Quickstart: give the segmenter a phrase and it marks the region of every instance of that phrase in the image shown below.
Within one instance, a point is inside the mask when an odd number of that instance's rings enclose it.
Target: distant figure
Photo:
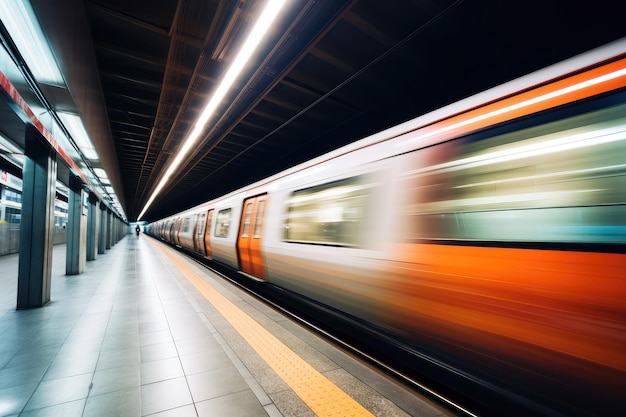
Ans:
[[[139,225],[136,225],[135,232],[136,230],[136,235],[139,236],[140,230],[141,230]]]

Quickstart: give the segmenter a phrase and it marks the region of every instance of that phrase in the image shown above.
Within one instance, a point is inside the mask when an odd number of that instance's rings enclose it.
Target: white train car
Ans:
[[[626,40],[622,40],[391,128],[237,191],[151,225],[152,235],[229,266],[256,280],[266,280],[374,324],[439,353],[441,357],[466,367],[465,372],[487,374],[498,383],[535,397],[573,412],[601,407],[614,411],[626,405],[621,391],[626,384],[626,279]],[[572,402],[566,405],[554,392]]]

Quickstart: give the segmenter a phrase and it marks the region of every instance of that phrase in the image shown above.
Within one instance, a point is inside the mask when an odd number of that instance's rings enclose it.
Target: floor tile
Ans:
[[[139,324],[139,332],[142,333],[157,331],[162,330],[169,330],[169,324],[167,320],[158,320],[156,321],[152,321],[144,322]]]
[[[222,350],[221,346],[213,336],[207,336],[205,337],[188,339],[178,340],[175,341],[176,346],[178,351],[181,356],[199,352]]]
[[[102,345],[102,339],[99,339],[99,343],[92,343],[88,345],[83,344],[79,342],[69,340],[64,343],[58,351],[55,357],[55,361],[68,360],[72,360],[77,357],[84,357],[88,356],[97,358],[100,352]]]
[[[188,405],[181,407],[177,408],[153,414],[148,417],[199,417],[196,411],[196,407],[193,405]],[[222,415],[225,417],[232,417],[230,416]],[[216,414],[215,417],[219,417]],[[231,416],[234,417],[239,417],[237,416]]]
[[[139,341],[137,337],[128,337],[124,335],[116,334],[111,335],[106,335],[103,342],[101,351],[121,350],[135,348],[139,348]]]
[[[227,366],[233,366],[227,355],[221,350],[215,350],[211,351],[199,352],[179,357],[186,375],[196,374],[221,368]]]
[[[167,321],[167,318],[165,314],[161,311],[159,312],[152,312],[138,313],[137,319],[140,327],[143,323],[157,321]]]
[[[248,385],[235,368],[231,366],[211,371],[187,376],[187,378],[192,395],[195,402],[202,401],[237,392],[249,389]]]
[[[168,342],[173,340],[171,333],[169,329],[165,330],[161,330],[152,332],[141,333],[139,337],[140,346],[144,346],[153,344],[162,343]]]
[[[151,361],[165,359],[173,357],[178,357],[178,353],[175,346],[174,342],[165,342],[167,343],[162,343],[143,346],[140,349],[140,359],[141,363],[145,363]]]
[[[204,323],[199,321],[191,324],[178,325],[174,324],[172,326],[171,332],[174,340],[180,340],[194,338],[202,337],[210,335],[210,334]]]
[[[29,385],[36,386],[42,378],[46,369],[45,367],[31,367],[27,368],[15,367],[13,368],[6,368],[0,369],[0,389],[8,388],[23,385]]]
[[[84,412],[84,417],[132,417],[141,415],[141,406],[139,394],[140,390],[138,386],[134,388],[117,391],[106,394],[95,396],[91,396],[87,399]]]
[[[179,357],[176,357],[165,359],[148,362],[141,364],[141,384],[143,385],[165,380],[177,378],[184,376]]]
[[[130,348],[102,351],[99,356],[96,368],[97,371],[123,366],[138,367],[140,360],[139,348],[135,347]]]
[[[127,335],[136,335],[138,330],[138,323],[123,323],[112,325],[110,322],[106,330],[105,336],[110,337],[114,335],[119,335],[123,337]]]
[[[32,368],[44,365],[48,366],[55,356],[59,349],[58,347],[48,347],[50,348],[29,349],[31,350],[22,349],[6,363],[5,368],[16,368],[25,369]]]
[[[92,373],[89,373],[80,375],[64,378],[50,380],[41,382],[26,405],[25,409],[29,410],[41,408],[85,398],[87,397],[92,379]]]
[[[199,417],[229,416],[246,417],[256,417],[267,416],[267,413],[256,397],[250,390],[219,397],[209,400],[196,403],[196,407]]]
[[[30,384],[16,386],[0,389],[0,415],[5,415],[16,414],[21,411],[36,387],[36,383]]]
[[[86,400],[82,399],[81,400],[73,401],[53,406],[24,412],[20,414],[20,417],[83,417],[83,412]]]
[[[141,386],[141,411],[142,415],[146,415],[171,409],[180,407],[188,404],[192,404],[192,398],[185,378],[178,378]]]
[[[110,368],[103,370],[99,370],[94,373],[91,390],[89,394],[91,396],[95,396],[121,390],[134,388],[140,386],[140,370],[138,365],[136,366],[122,366],[115,368]]]
[[[98,358],[97,354],[92,354],[84,356],[79,354],[72,358],[64,358],[60,360],[54,360],[50,365],[44,376],[44,380],[56,380],[56,379],[91,373],[95,370]]]

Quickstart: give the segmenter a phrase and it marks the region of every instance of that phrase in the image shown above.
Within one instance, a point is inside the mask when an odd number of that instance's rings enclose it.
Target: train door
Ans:
[[[206,222],[204,232],[204,241],[205,257],[212,259],[211,236],[211,230],[210,232],[211,227],[213,214],[214,210],[212,209],[207,212],[206,218]]]
[[[196,215],[196,219],[195,224],[193,237],[194,249],[197,252],[204,255],[205,251],[204,242],[204,234],[206,223],[206,213],[200,213]]]
[[[261,236],[266,198],[266,194],[246,199],[244,202],[240,224],[239,236],[237,242],[237,248],[241,271],[261,279],[265,278],[264,264],[261,249]]]
[[[173,244],[175,243],[174,239],[175,233],[174,234],[175,224],[175,220],[171,220],[169,224],[169,236],[168,242]]]
[[[180,233],[182,226],[183,222],[183,218],[177,218],[174,223],[174,244],[180,247],[181,246],[180,241]]]

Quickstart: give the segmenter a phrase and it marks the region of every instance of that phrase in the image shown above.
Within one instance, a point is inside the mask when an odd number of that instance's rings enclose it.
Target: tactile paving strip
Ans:
[[[370,412],[325,377],[253,319],[218,292],[192,270],[175,257],[167,250],[155,244],[198,290],[220,313],[231,325],[308,406],[317,416],[326,417],[350,417],[373,416]]]

